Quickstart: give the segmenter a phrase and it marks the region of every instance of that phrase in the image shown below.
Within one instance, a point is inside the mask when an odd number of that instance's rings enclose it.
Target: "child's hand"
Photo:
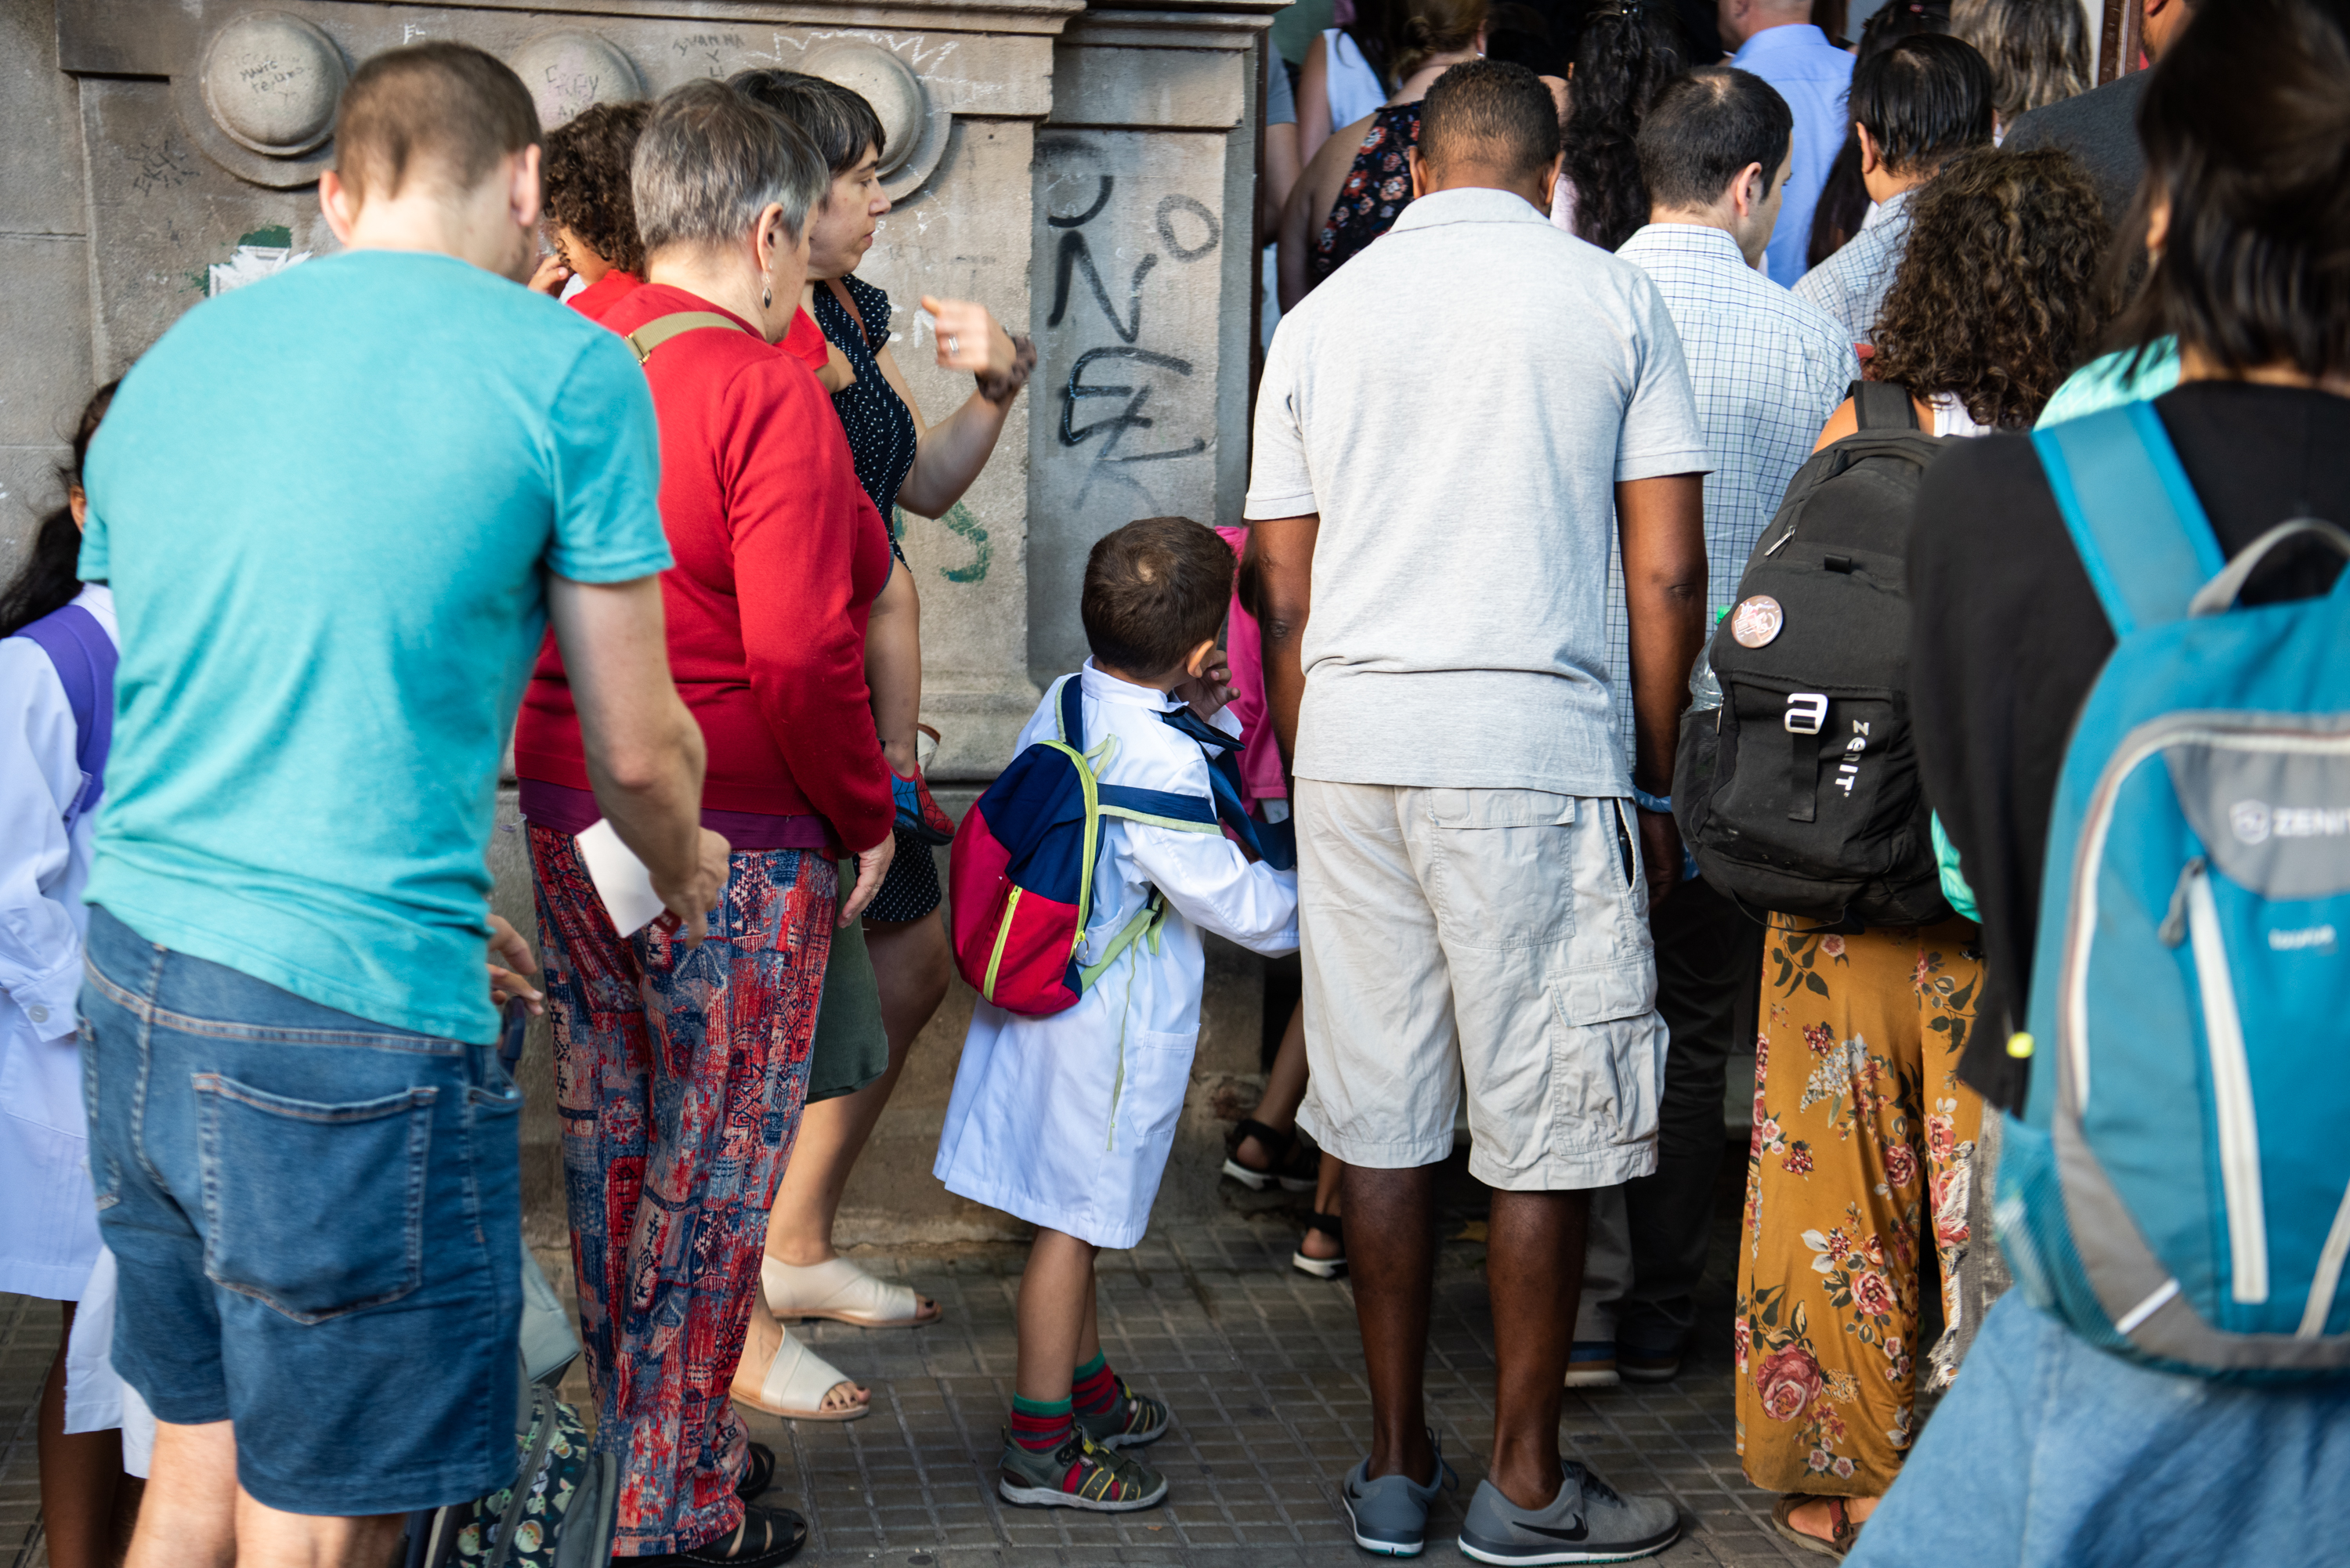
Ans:
[[[837,394],[854,384],[857,379],[853,367],[842,350],[836,345],[827,342],[827,362],[824,368],[816,372],[816,379],[828,393]]]
[[[532,291],[557,298],[574,273],[559,254],[546,254],[540,259],[527,286]]]
[[[525,940],[503,918],[492,912],[488,917],[491,929],[489,946],[491,956],[487,964],[494,1005],[503,1008],[508,1001],[518,997],[525,1001],[532,1017],[545,1014],[543,993],[527,983],[522,974],[536,972],[538,965]]]
[[[1189,678],[1172,689],[1170,694],[1185,703],[1202,720],[1211,720],[1229,703],[1235,692],[1227,659],[1220,649],[1212,657],[1211,663],[1198,677]]]

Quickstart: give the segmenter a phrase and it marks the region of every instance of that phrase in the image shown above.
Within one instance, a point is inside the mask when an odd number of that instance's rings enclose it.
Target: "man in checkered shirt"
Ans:
[[[1792,111],[1768,82],[1739,68],[1718,67],[1695,70],[1664,87],[1648,110],[1638,140],[1642,170],[1651,198],[1651,219],[1617,253],[1648,272],[1663,296],[1682,345],[1713,470],[1703,481],[1711,605],[1715,613],[1732,603],[1750,552],[1859,369],[1850,335],[1834,319],[1760,271],[1791,170]],[[1703,1269],[1722,1133],[1726,1061],[1733,1045],[1755,1038],[1762,927],[1701,880],[1690,880],[1652,912],[1661,1012],[1669,1029],[1658,1170],[1623,1188],[1632,1262],[1630,1287],[1617,1306],[1616,1355],[1622,1377],[1658,1381],[1673,1376],[1693,1320],[1691,1294]],[[1618,730],[1628,757],[1632,744],[1627,621],[1620,560],[1610,572],[1608,610]],[[1595,1231],[1607,1207],[1594,1202]]]

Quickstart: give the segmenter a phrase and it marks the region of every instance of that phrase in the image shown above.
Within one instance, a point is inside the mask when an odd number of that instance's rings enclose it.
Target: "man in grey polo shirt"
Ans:
[[[1434,1191],[1465,1076],[1474,1175],[1494,1189],[1488,1259],[1499,1366],[1493,1459],[1462,1524],[1462,1549],[1486,1563],[1555,1561],[1565,1541],[1591,1556],[1644,1556],[1670,1543],[1678,1519],[1662,1499],[1625,1499],[1557,1452],[1557,1420],[1581,1272],[1588,1193],[1653,1168],[1663,1046],[1647,911],[1677,874],[1680,853],[1669,815],[1639,808],[1611,726],[1605,602],[1608,559],[1619,531],[1627,574],[1638,783],[1656,798],[1668,791],[1685,679],[1702,636],[1706,576],[1700,487],[1707,451],[1669,314],[1648,275],[1545,223],[1560,147],[1554,102],[1538,78],[1518,66],[1477,61],[1445,73],[1425,99],[1413,202],[1388,234],[1341,269],[1281,325],[1264,368],[1249,500],[1274,722],[1295,775],[1310,1093],[1299,1121],[1346,1165],[1349,1254],[1373,1398],[1373,1450],[1343,1488],[1358,1543],[1388,1553],[1418,1552],[1443,1465],[1425,1428],[1421,1381],[1434,1252]]]

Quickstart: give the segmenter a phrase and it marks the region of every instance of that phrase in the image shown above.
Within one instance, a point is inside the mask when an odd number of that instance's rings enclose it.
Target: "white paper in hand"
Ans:
[[[608,820],[600,819],[578,836],[577,841],[594,886],[619,935],[630,936],[663,913],[665,906],[653,888],[648,868],[621,840]]]

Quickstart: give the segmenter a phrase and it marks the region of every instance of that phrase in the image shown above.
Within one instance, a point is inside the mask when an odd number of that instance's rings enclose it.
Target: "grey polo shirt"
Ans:
[[[1671,317],[1646,272],[1559,230],[1519,196],[1491,189],[1451,189],[1414,201],[1388,234],[1340,268],[1280,323],[1258,393],[1249,519],[1319,514],[1295,773],[1326,782],[1457,787],[1533,788],[1585,796],[1625,794],[1627,773],[1613,735],[1606,601],[1617,482],[1710,471],[1711,465]]]

